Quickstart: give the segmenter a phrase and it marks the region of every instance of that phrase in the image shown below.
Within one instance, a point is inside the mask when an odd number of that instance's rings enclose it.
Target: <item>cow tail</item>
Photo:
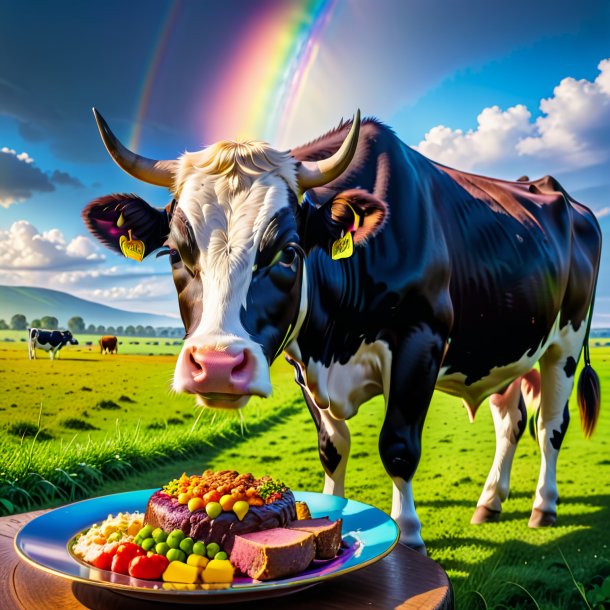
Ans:
[[[580,374],[577,387],[577,397],[582,427],[585,438],[589,438],[594,430],[599,416],[601,399],[601,391],[599,379],[590,362],[589,337],[594,305],[596,288],[594,288],[592,297],[584,342],[584,366]]]

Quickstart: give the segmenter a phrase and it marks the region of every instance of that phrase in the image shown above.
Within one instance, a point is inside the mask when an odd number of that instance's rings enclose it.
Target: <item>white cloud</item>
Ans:
[[[66,252],[70,257],[81,258],[90,261],[100,261],[100,255],[98,252],[98,247],[92,240],[87,237],[78,235],[66,247]]]
[[[596,214],[597,218],[602,218],[610,215],[610,207],[607,206],[595,211],[595,216]]]
[[[42,233],[42,239],[51,242],[56,243],[61,245],[65,245],[65,240],[63,235],[59,229],[54,228],[48,231]]]
[[[491,165],[503,159],[509,150],[514,150],[520,139],[532,132],[531,114],[524,105],[518,105],[503,111],[497,106],[484,109],[477,118],[478,128],[464,133],[461,129],[453,130],[442,125],[437,126],[431,129],[417,147],[420,152],[430,158],[450,166],[468,170],[485,165]]]
[[[479,171],[497,166],[510,167],[534,160],[544,160],[545,170],[549,172],[581,168],[599,164],[610,159],[610,59],[605,59],[598,64],[600,72],[595,81],[579,80],[570,77],[563,79],[554,90],[552,97],[540,101],[542,115],[532,122],[529,110],[524,105],[516,105],[504,111],[497,106],[484,109],[477,118],[478,125],[476,129],[465,132],[440,125],[432,128],[416,148],[423,154],[436,161],[461,169],[470,170],[475,168]]]
[[[16,157],[18,160],[29,164],[34,162],[34,159],[29,156],[28,153],[24,152],[17,154],[16,151],[5,146],[0,148],[0,152],[10,154]]]
[[[172,280],[168,277],[164,282],[157,278],[148,278],[141,280],[135,284],[126,286],[110,286],[106,288],[98,288],[91,290],[81,291],[81,295],[89,299],[108,301],[123,301],[144,300],[175,295],[175,289]]]
[[[0,229],[0,268],[11,271],[28,270],[56,270],[67,269],[99,262],[105,260],[105,256],[99,252],[97,245],[87,237],[79,236],[67,243],[61,231],[55,229],[42,233],[25,219],[16,222],[7,230]]]
[[[594,82],[567,77],[554,90],[554,96],[541,101],[540,108],[544,114],[535,121],[536,135],[522,140],[517,147],[519,154],[546,157],[561,157],[563,162],[573,167],[584,167],[600,163],[610,157],[609,141],[610,133],[610,59],[605,59],[598,64],[600,73]]]

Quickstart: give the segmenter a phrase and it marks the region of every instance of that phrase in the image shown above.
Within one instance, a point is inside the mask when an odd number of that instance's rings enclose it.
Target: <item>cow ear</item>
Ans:
[[[364,245],[367,241],[381,230],[388,216],[388,208],[387,204],[375,196],[361,189],[351,189],[340,193],[325,205],[330,207],[330,215],[333,225],[341,230],[344,235],[351,231],[354,245]]]
[[[88,229],[102,244],[118,253],[137,259],[146,256],[162,246],[166,239],[169,232],[169,217],[166,210],[154,208],[137,196],[130,194],[113,194],[96,199],[89,203],[82,213],[83,220]],[[136,245],[137,256],[128,254],[129,248],[125,248],[126,241]],[[138,241],[142,243],[143,250],[139,247]]]

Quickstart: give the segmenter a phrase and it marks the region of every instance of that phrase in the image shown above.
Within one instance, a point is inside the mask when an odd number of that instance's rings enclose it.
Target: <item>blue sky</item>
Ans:
[[[280,0],[206,2],[153,0],[145,3],[110,0],[103,2],[3,2],[0,11],[0,178],[0,283],[45,286],[125,309],[178,315],[176,299],[166,260],[135,263],[106,252],[87,237],[79,212],[93,198],[113,192],[135,192],[159,207],[167,202],[167,191],[135,181],[115,166],[102,147],[90,110],[96,105],[125,144],[130,143],[147,83],[151,96],[141,117],[138,153],[165,159],[210,144],[214,133],[230,139],[244,126],[237,117],[218,113],[218,102],[235,66],[235,52],[262,22],[277,24],[279,38],[292,30],[280,20],[287,3]],[[610,3],[603,1],[558,2],[517,0],[510,3],[391,0],[337,0],[317,41],[317,53],[305,76],[292,121],[272,144],[283,149],[316,138],[360,107],[365,114],[381,117],[406,142],[431,157],[458,168],[508,178],[553,174],[571,194],[596,211],[606,234],[610,223],[610,64],[599,63],[610,58]],[[594,324],[610,327],[610,283],[605,253]],[[313,0],[301,0],[290,5],[305,21]],[[252,93],[234,82],[231,90],[247,99]],[[266,139],[264,131],[250,135]]]

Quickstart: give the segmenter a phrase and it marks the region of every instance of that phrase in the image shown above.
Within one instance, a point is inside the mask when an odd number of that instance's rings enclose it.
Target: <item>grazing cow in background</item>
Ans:
[[[102,336],[99,341],[100,345],[100,353],[113,354],[118,354],[118,340],[116,336]]]
[[[59,358],[59,350],[67,344],[77,345],[78,341],[73,337],[71,331],[61,331],[57,330],[51,331],[34,328],[30,328],[28,336],[28,351],[29,359],[36,359],[36,349],[41,349],[49,352],[50,359],[54,360],[56,353]]]
[[[379,439],[380,456],[394,486],[392,515],[400,525],[402,543],[424,550],[411,485],[421,454],[421,434],[434,388],[462,398],[471,418],[484,398],[489,397],[497,436],[496,457],[473,521],[495,521],[508,492],[508,478],[516,444],[526,424],[521,378],[540,361],[541,397],[538,436],[543,461],[530,520],[531,527],[554,525],[557,505],[556,462],[569,421],[568,401],[582,347],[585,363],[577,389],[584,434],[590,436],[600,411],[599,381],[589,362],[588,338],[601,250],[600,226],[589,209],[572,199],[554,178],[510,182],[464,173],[433,162],[402,143],[390,129],[374,120],[345,124],[307,145],[282,153],[261,142],[221,142],[176,160],[160,161],[140,157],[123,146],[96,112],[101,135],[114,161],[137,178],[170,189],[173,201],[164,209],[154,209],[136,195],[110,195],[91,202],[82,214],[91,233],[119,254],[126,239],[141,256],[160,249],[169,256],[186,334],[174,375],[174,389],[195,394],[200,405],[239,409],[253,396],[270,395],[269,364],[285,350],[318,430],[319,452],[326,475],[324,492],[342,495],[350,444],[348,421],[373,396],[384,395],[386,412]]]

